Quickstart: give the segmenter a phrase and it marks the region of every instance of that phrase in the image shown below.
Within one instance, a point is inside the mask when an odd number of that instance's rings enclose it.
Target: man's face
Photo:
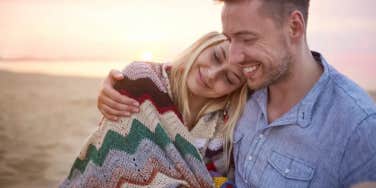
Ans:
[[[276,22],[269,17],[263,15],[259,9],[262,3],[258,0],[247,1],[249,0],[240,0],[238,1],[226,2],[223,9],[222,14],[223,33],[230,39],[229,59],[230,63],[236,63],[241,65],[243,69],[243,73],[247,79],[247,82],[250,89],[256,90],[281,81],[289,75],[291,58],[289,46],[288,30],[284,24],[280,25],[275,23]]]

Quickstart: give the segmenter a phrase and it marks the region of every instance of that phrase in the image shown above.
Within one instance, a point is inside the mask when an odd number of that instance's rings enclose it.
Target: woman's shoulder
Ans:
[[[170,90],[169,86],[168,75],[166,72],[166,64],[161,63],[141,62],[133,62],[128,65],[123,71],[124,79],[115,82],[114,88],[119,91],[120,94],[125,95],[138,101],[141,107],[145,104],[145,108],[150,109],[154,107],[162,114],[168,111],[172,111],[177,114],[180,120],[182,120],[181,116],[172,100],[172,98],[170,95]],[[140,108],[140,113],[141,113],[143,108]]]
[[[161,75],[164,64],[162,63],[152,62],[138,61],[134,61],[126,66],[122,71],[124,75],[125,76],[133,80],[146,77],[149,75],[153,76],[154,75]]]
[[[129,64],[124,68],[122,72],[124,76],[123,80],[117,82],[115,86],[116,89],[127,89],[123,87],[132,87],[143,88],[141,87],[148,88],[152,88],[157,87],[161,92],[167,93],[169,85],[167,75],[164,73],[166,64],[164,63],[148,62],[140,61],[136,61]]]

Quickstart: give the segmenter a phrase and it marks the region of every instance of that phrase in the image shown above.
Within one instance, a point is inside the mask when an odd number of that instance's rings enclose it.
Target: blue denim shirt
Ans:
[[[328,64],[320,54],[313,52],[314,57],[323,67],[323,73],[315,85],[303,99],[280,118],[269,124],[267,120],[267,89],[262,89],[255,92],[247,102],[244,113],[238,122],[234,135],[234,158],[236,166],[235,173],[235,180],[238,187],[269,187],[278,188],[311,187],[319,188],[334,187],[347,187],[363,181],[376,181],[376,105],[369,95],[355,84]]]

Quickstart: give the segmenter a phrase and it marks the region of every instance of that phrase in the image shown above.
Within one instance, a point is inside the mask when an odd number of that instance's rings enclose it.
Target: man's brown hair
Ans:
[[[272,18],[278,23],[282,24],[287,16],[293,11],[296,10],[300,11],[302,14],[305,22],[307,23],[308,18],[308,14],[309,4],[310,0],[258,0],[263,3],[260,9],[261,13]],[[223,2],[229,2],[240,1],[238,0],[218,0],[216,1]],[[253,0],[248,0],[251,1]]]

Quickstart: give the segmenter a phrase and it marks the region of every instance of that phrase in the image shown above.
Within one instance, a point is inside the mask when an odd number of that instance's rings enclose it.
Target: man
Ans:
[[[237,125],[234,135],[235,180],[238,187],[349,187],[357,183],[365,181],[376,181],[376,138],[376,106],[373,101],[364,91],[351,81],[331,67],[319,53],[310,51],[306,39],[306,31],[309,4],[309,0],[225,0],[222,15],[223,32],[230,40],[229,62],[238,64],[243,67],[243,72],[248,81],[249,88],[255,91],[248,101],[243,114]],[[117,115],[126,115],[124,111],[137,110],[130,103],[135,102],[128,99],[123,99],[111,87],[114,80],[121,79],[121,75],[114,71],[106,80],[98,100],[98,107],[106,116],[115,120]]]
[[[376,138],[376,112],[375,104],[362,89],[332,68],[319,53],[310,51],[306,40],[309,0],[225,0],[222,15],[223,32],[230,40],[229,62],[242,65],[250,89],[256,90],[246,105],[244,114],[238,123],[234,137],[235,146],[234,155],[236,166],[236,184],[241,187],[347,187],[362,181],[376,180]]]

